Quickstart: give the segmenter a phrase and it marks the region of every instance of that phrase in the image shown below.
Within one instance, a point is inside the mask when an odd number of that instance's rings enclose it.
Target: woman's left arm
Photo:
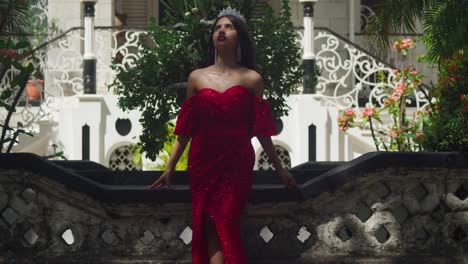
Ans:
[[[272,163],[274,168],[280,179],[284,185],[289,188],[292,188],[297,186],[297,184],[295,180],[291,174],[285,169],[276,153],[274,146],[272,142],[271,137],[257,137],[263,149],[269,158],[269,159]]]
[[[285,169],[276,153],[274,146],[272,142],[271,137],[257,137],[263,149],[269,158],[272,163],[274,168],[280,179],[288,188],[292,188],[297,186],[296,182],[292,175]],[[263,80],[261,76],[255,72],[253,75],[252,80],[255,95],[263,98],[264,84]]]

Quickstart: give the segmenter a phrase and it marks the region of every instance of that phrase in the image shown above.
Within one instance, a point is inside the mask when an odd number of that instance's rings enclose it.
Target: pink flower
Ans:
[[[394,91],[396,91],[394,92],[400,96],[405,92],[406,86],[402,83],[401,82],[397,83],[397,84]]]
[[[392,138],[396,138],[398,135],[397,131],[393,130],[389,132],[389,136]]]
[[[399,40],[395,42],[394,41],[393,48],[398,51],[399,51],[403,49],[409,49],[414,47],[414,43],[412,39],[408,38],[407,39]]]
[[[415,70],[414,70],[409,73],[414,76],[415,76],[419,73]]]
[[[405,39],[404,39],[401,41],[402,43],[403,48],[412,48],[414,44],[413,40],[409,38]]]
[[[425,134],[424,135],[424,131],[418,131],[416,134],[416,138],[419,139],[423,138]]]
[[[373,116],[375,114],[375,110],[374,107],[366,107],[363,113],[363,116],[368,118],[369,117]]]
[[[348,109],[345,111],[345,115],[350,116],[354,116],[355,115],[355,111],[352,109]]]

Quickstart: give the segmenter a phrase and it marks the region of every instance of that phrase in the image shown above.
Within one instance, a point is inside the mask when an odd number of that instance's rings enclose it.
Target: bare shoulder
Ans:
[[[197,90],[199,86],[200,79],[202,75],[202,69],[196,69],[190,73],[187,82],[187,92],[186,90],[187,98],[188,98],[195,94],[196,94]]]
[[[261,96],[263,95],[264,87],[264,81],[261,75],[257,72],[253,70],[249,69],[247,69],[247,71],[245,75],[246,77],[246,82],[248,83],[248,87],[250,87],[256,95]]]
[[[203,69],[197,69],[193,70],[190,74],[188,78],[188,82],[197,82],[200,78],[201,74],[202,76]]]

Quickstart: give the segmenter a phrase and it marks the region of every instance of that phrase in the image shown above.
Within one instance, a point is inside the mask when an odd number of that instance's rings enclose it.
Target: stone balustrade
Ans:
[[[468,153],[394,153],[378,152],[367,154],[347,163],[307,163],[291,169],[299,184],[298,190],[287,190],[280,185],[272,172],[256,173],[251,199],[242,222],[243,236],[250,263],[462,263],[467,261],[468,239]],[[31,154],[1,154],[0,159],[0,263],[184,263],[190,263],[191,233],[191,215],[190,198],[185,171],[178,173],[172,189],[152,191],[145,188],[160,172],[117,173],[109,171],[100,165],[88,162],[52,162]]]

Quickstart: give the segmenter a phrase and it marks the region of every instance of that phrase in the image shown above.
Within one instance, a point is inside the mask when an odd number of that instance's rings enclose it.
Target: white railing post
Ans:
[[[314,39],[314,34],[313,30],[314,26],[313,20],[314,4],[319,0],[300,0],[300,2],[304,7],[304,17],[303,21],[304,31],[304,39],[303,37],[304,45],[303,62],[304,68],[303,89],[303,93],[308,93],[310,94],[315,93],[315,86],[313,80],[315,69]]]
[[[349,0],[349,36],[349,40],[354,43],[355,41],[355,0]]]
[[[98,0],[81,0],[82,4],[83,2],[85,16],[84,17],[84,29],[85,27],[84,38],[85,48],[83,58],[83,78],[84,94],[96,94],[96,64],[97,60],[94,51],[94,44],[95,40],[94,33],[94,17],[95,9],[94,7]]]

